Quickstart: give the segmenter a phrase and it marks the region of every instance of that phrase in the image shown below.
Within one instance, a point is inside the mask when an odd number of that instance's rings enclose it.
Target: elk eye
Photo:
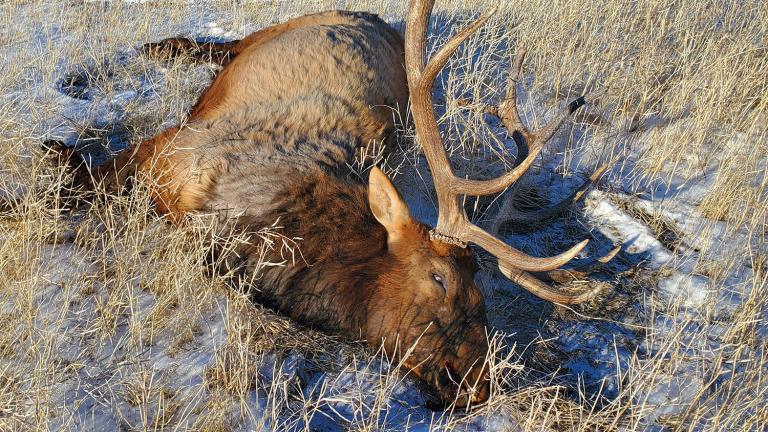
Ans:
[[[445,286],[443,277],[438,274],[434,272],[431,272],[431,276],[433,280],[439,287],[445,291],[447,291]]]

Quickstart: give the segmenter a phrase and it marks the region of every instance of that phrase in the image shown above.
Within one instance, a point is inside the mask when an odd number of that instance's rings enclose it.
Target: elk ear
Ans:
[[[385,173],[377,167],[373,167],[370,172],[369,179],[368,199],[371,210],[374,216],[386,229],[390,243],[398,238],[406,225],[412,223],[412,219],[407,205],[395,187]]]

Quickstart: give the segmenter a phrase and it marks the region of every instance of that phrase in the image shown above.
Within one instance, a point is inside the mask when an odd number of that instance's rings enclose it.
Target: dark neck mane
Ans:
[[[261,218],[259,227],[267,226],[277,221],[281,233],[290,238],[296,238],[301,254],[296,254],[296,262],[283,267],[269,267],[260,272],[257,290],[253,290],[255,299],[264,304],[274,308],[296,320],[322,329],[344,331],[349,337],[356,337],[360,325],[366,314],[367,300],[379,274],[393,266],[391,260],[384,260],[387,252],[386,231],[374,218],[369,208],[366,186],[319,171],[293,183],[277,196],[272,211]],[[273,257],[279,259],[279,251],[273,251]]]

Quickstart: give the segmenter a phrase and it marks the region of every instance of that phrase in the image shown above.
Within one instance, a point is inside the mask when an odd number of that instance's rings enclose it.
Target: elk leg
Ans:
[[[177,162],[174,158],[175,152],[172,146],[182,126],[177,126],[168,129],[154,137],[129,148],[97,167],[90,167],[72,149],[57,141],[48,141],[43,145],[57,156],[56,162],[74,174],[72,182],[64,187],[75,189],[85,192],[93,191],[95,185],[102,187],[105,192],[118,194],[130,189],[134,178],[139,178],[147,187],[158,214],[167,215],[171,222],[180,223],[186,211],[199,208],[197,183],[193,184],[191,190],[183,187],[190,185],[179,181],[178,176],[184,174],[183,170],[179,171]]]
[[[66,146],[63,142],[55,140],[45,140],[42,145],[42,149],[49,152],[48,157],[55,166],[63,168],[66,174],[65,181],[59,186],[63,196],[69,199],[74,198],[75,202],[83,200],[88,201],[91,194],[94,190],[94,185],[102,183],[108,185],[105,189],[114,192],[118,189],[115,179],[118,178],[117,172],[128,171],[116,168],[123,167],[128,164],[130,159],[125,156],[130,150],[123,153],[97,167],[93,167],[87,159],[78,154],[74,147]],[[113,171],[117,175],[110,175]]]
[[[129,186],[129,179],[135,177],[139,170],[150,171],[154,163],[162,163],[163,151],[179,132],[181,126],[177,126],[165,130],[154,137],[132,146],[92,170],[93,179],[104,187],[107,192],[117,193]]]
[[[92,188],[90,170],[86,162],[77,153],[73,147],[66,146],[63,142],[55,140],[45,140],[42,145],[42,149],[51,153],[52,159],[52,163],[59,167],[63,167],[65,171],[72,175],[67,183],[61,185],[62,188],[74,190],[78,189],[83,190],[88,190]]]
[[[69,187],[91,189],[97,184],[103,186],[105,191],[112,193],[118,193],[128,186],[129,178],[134,177],[140,169],[147,171],[151,169],[152,161],[162,161],[162,153],[168,144],[177,134],[181,127],[177,126],[166,130],[152,138],[132,146],[96,167],[92,167],[81,157],[76,152],[74,148],[66,146],[60,141],[50,140],[43,142],[43,148],[52,152],[56,158],[53,162],[62,167],[74,175]]]
[[[203,42],[199,43],[194,40],[186,38],[168,38],[159,42],[147,43],[142,46],[142,51],[151,58],[159,60],[170,60],[178,57],[184,55],[191,57],[195,62],[206,63],[214,63],[224,67],[236,56],[235,46],[241,41],[237,40],[222,43],[208,42]]]

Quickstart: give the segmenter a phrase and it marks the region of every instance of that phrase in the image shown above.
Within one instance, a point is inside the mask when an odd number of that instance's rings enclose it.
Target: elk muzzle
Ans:
[[[433,383],[445,405],[453,404],[457,407],[463,408],[482,403],[489,399],[490,393],[489,368],[486,360],[488,349],[485,339],[485,335],[482,335],[482,342],[464,342],[456,351],[456,356],[446,356],[437,362],[438,368],[432,372]]]

